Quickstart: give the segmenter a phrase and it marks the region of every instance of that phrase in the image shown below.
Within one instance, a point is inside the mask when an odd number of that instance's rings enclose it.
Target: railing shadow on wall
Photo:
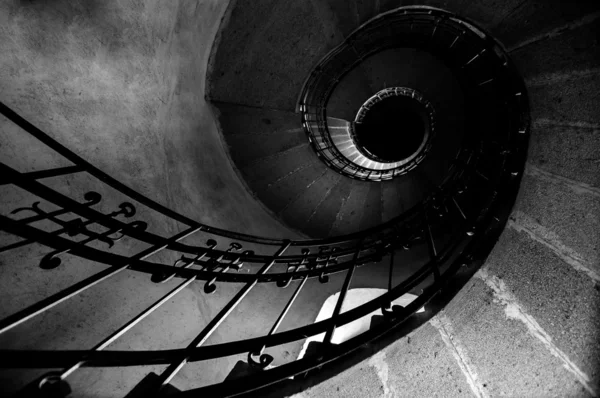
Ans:
[[[61,257],[67,255],[107,265],[100,271],[0,320],[0,333],[4,333],[46,312],[126,270],[148,274],[147,283],[161,283],[177,277],[181,283],[88,350],[0,350],[0,367],[8,369],[29,368],[62,368],[35,381],[37,387],[50,392],[68,390],[68,377],[83,367],[116,367],[163,364],[167,367],[153,382],[151,388],[154,392],[162,390],[186,364],[239,354],[247,355],[248,377],[191,390],[188,394],[237,395],[283,382],[297,390],[317,382],[415,328],[430,318],[468,279],[489,253],[507,219],[518,189],[527,149],[528,116],[526,91],[512,65],[494,42],[471,31],[455,32],[457,38],[481,40],[494,65],[497,83],[484,87],[485,95],[501,96],[508,110],[507,130],[501,136],[470,131],[443,184],[426,200],[401,216],[379,226],[350,235],[327,239],[286,240],[253,236],[204,225],[163,206],[111,177],[66,148],[2,103],[0,111],[6,118],[70,163],[66,166],[25,173],[2,163],[0,176],[3,189],[18,189],[29,193],[34,200],[3,212],[0,221],[2,230],[16,239],[0,249],[5,252],[37,242],[49,249],[39,263],[41,273],[61,267]],[[170,350],[116,351],[107,348],[192,283],[204,283],[204,294],[210,295],[229,282],[243,285],[236,293],[187,346]],[[292,294],[269,331],[264,336],[206,346],[205,342],[226,319],[235,316],[234,310],[258,284],[269,284],[273,290],[294,286]],[[388,262],[390,276],[394,271],[394,255],[417,246],[428,248],[429,260],[400,283],[389,285],[386,293],[354,309],[342,312],[342,305],[357,268]],[[294,302],[307,283],[326,283],[332,274],[345,275],[339,299],[330,318],[290,330],[278,331],[285,317],[295,310]],[[104,199],[100,193],[89,191],[78,197],[71,197],[45,183],[46,179],[65,177],[83,173],[117,192],[123,199],[112,212],[98,210]],[[325,332],[324,342],[317,353],[273,368],[269,349]],[[339,345],[330,344],[334,330],[378,310],[382,310],[385,320],[378,326]],[[150,232],[149,220],[140,218],[151,210],[183,226],[179,232],[166,235]],[[147,247],[136,252],[122,253],[110,249],[125,238],[142,243]],[[423,33],[435,37],[448,15],[429,14],[425,16],[433,33],[421,26]],[[390,302],[418,288],[422,293],[406,307],[392,306]],[[406,20],[407,13],[402,12],[386,18],[417,24],[421,15]],[[175,253],[177,259],[171,264],[157,259],[157,254],[164,251]],[[483,81],[478,73],[468,73],[473,90],[480,89]],[[187,244],[186,239],[199,235],[206,244]],[[52,227],[33,226],[40,221],[46,221]],[[388,34],[395,25],[387,19]],[[314,113],[318,124],[324,114]],[[368,24],[362,34],[367,35],[372,29]],[[303,112],[313,109],[305,102]],[[355,49],[358,38],[351,35]],[[416,314],[424,306],[426,313]]]

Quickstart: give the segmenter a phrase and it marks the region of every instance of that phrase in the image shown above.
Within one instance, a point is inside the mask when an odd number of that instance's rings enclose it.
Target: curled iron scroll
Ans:
[[[263,353],[265,347],[263,347],[257,352],[252,352],[252,351],[248,353],[248,362],[253,368],[257,369],[264,370],[274,361],[274,357],[268,354]],[[258,357],[258,360],[255,360],[254,357]]]
[[[276,285],[279,287],[284,288],[288,287],[292,279],[294,273],[299,270],[302,266],[306,266],[308,262],[308,258],[307,258],[310,253],[310,249],[304,247],[301,252],[303,257],[300,262],[294,263],[290,263],[288,266],[287,272],[289,275],[285,278],[281,280],[277,281]]]
[[[220,273],[226,273],[234,265],[238,271],[244,265],[241,261],[242,257],[250,256],[254,255],[254,251],[250,250],[246,250],[241,254],[237,256],[234,260],[224,264],[220,264],[220,263],[212,268],[215,269],[220,265],[224,265],[224,266]],[[204,288],[204,292],[207,294],[211,294],[215,292],[217,288],[216,283],[217,277],[213,277],[213,278],[206,282]],[[228,252],[237,251],[241,249],[242,245],[238,243],[234,242],[230,244],[230,248],[226,251]],[[223,259],[222,255],[219,259]]]
[[[59,256],[62,254],[68,253],[71,249],[63,249],[51,252],[47,254],[41,259],[39,264],[40,268],[47,270],[54,269],[61,265],[62,261]],[[144,230],[147,228],[147,223],[140,221],[134,221],[126,225],[125,229],[129,229]],[[102,234],[97,235],[103,238],[111,234],[113,234],[121,230],[120,228],[115,230],[110,230]],[[77,243],[81,244],[86,244],[98,239],[94,236],[91,237],[80,242]],[[112,247],[112,240],[111,245]]]
[[[206,244],[208,248],[200,253],[194,258],[188,258],[183,255],[178,259],[174,261],[173,267],[177,267],[180,263],[182,268],[186,268],[192,265],[196,262],[202,259],[214,249],[217,245],[217,241],[213,239],[208,239]],[[169,272],[162,270],[152,274],[151,281],[155,283],[162,283],[166,282],[171,279],[176,275],[176,272]]]

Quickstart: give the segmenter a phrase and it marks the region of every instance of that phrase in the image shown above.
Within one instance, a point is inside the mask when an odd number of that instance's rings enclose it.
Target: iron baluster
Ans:
[[[431,227],[427,215],[427,209],[424,209],[423,217],[424,217],[425,228],[430,257],[430,262],[434,277],[434,281],[438,281],[440,277],[440,273],[437,261],[438,254],[431,230]]]
[[[467,218],[465,214],[457,201],[455,197],[452,197],[452,201],[455,206],[463,219],[466,220]]]
[[[466,63],[462,68],[464,68],[470,64],[482,55],[486,50],[485,48],[477,54]]]
[[[291,297],[283,310],[267,335],[267,337],[275,333],[283,321],[308,279],[308,275],[305,275]],[[258,368],[264,369],[272,363],[274,359],[272,356],[264,353],[266,347],[264,344],[257,352],[248,352],[248,363]],[[306,257],[309,253],[309,249],[303,249],[303,253]],[[252,356],[258,356],[260,360],[256,361]]]
[[[331,317],[333,320],[340,314],[347,292],[349,289],[359,256],[362,248],[363,241],[362,239],[357,243],[357,248],[355,252],[352,260],[352,264],[348,270],[338,299],[333,313]],[[336,327],[334,323],[327,331],[323,341],[326,344],[331,344],[332,340]]]
[[[169,367],[160,375],[159,379],[160,389],[169,383],[172,379],[185,365],[189,359],[192,350],[203,345],[206,341],[218,327],[253,288],[257,283],[257,277],[244,286],[225,306],[209,323],[191,343],[185,348],[185,355],[169,365]],[[264,274],[275,264],[276,258],[282,255],[291,245],[291,241],[285,241],[281,247],[273,256],[270,261],[266,264],[255,274],[256,276]]]
[[[391,319],[395,318],[399,315],[404,313],[404,307],[398,305],[394,305],[390,300],[381,306],[382,315]],[[389,270],[388,289],[388,294],[393,288],[392,286],[393,282],[393,273],[394,253],[393,249],[390,254]]]
[[[194,233],[199,231],[202,227],[193,227],[177,234],[161,244],[150,247],[129,258],[124,264],[111,266],[69,287],[18,312],[7,317],[0,321],[0,333],[5,332],[38,315],[66,300],[113,276],[130,267],[131,264],[138,260],[142,260],[163,250],[172,242],[176,242],[187,237]],[[16,221],[4,216],[0,216],[3,226],[10,231],[33,229],[32,227],[18,225]]]
[[[458,41],[458,40],[462,38],[465,33],[465,31],[460,31],[462,32],[458,35],[456,37],[451,44],[449,48],[450,49],[452,49],[454,46]]]
[[[189,285],[196,280],[197,276],[195,275],[190,277],[169,292],[160,299],[143,311],[105,339],[89,351],[100,351],[104,349],[114,342],[120,337],[130,330],[136,325]],[[39,382],[39,388],[43,389],[46,384],[50,382],[50,385],[62,382],[70,375],[86,363],[84,359],[58,373],[46,376]],[[185,264],[184,268],[191,266],[196,259],[195,259]],[[198,257],[205,255],[201,254]]]
[[[395,251],[393,248],[390,253],[389,271],[388,286],[388,291],[392,291],[393,273],[394,261]]]

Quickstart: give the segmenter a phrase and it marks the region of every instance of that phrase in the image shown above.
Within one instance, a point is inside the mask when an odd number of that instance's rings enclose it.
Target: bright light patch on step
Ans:
[[[332,343],[339,344],[367,331],[370,327],[372,317],[377,315],[382,316],[382,311],[379,309],[365,316],[338,328],[334,332],[332,339]],[[364,288],[348,290],[342,308],[341,313],[348,311],[375,299],[380,296],[388,292],[386,289]],[[314,323],[327,319],[331,317],[339,297],[340,293],[336,293],[326,299]],[[311,337],[307,338],[297,358],[300,359],[304,356],[309,343],[313,341],[322,342],[325,336],[325,332]],[[392,304],[398,305],[406,307],[419,296],[407,293],[392,302]],[[416,312],[420,313],[425,311],[423,307]]]

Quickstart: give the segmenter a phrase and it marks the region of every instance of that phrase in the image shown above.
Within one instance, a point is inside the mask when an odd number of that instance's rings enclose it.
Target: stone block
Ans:
[[[452,323],[455,337],[463,343],[464,349],[475,369],[482,387],[492,396],[588,396],[583,388],[576,380],[574,376],[565,369],[560,361],[549,352],[541,342],[529,334],[525,325],[518,320],[508,319],[503,307],[495,303],[492,291],[480,279],[474,279],[466,285],[446,308],[445,313]]]

